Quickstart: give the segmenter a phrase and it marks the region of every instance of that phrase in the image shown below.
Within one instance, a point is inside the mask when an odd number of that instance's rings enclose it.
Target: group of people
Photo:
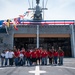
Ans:
[[[63,65],[63,61],[64,53],[62,49],[61,48],[60,46],[58,49],[59,50],[54,49],[53,45],[52,47],[53,48],[48,50],[41,48],[43,47],[38,48],[25,50],[25,48],[22,48],[21,51],[18,47],[18,50],[15,46],[13,50],[6,50],[1,53],[1,66],[13,66],[13,65],[17,66],[21,66],[25,65],[29,66],[36,65],[49,65],[47,64],[53,65],[51,64],[59,65]],[[49,60],[50,61],[47,60],[48,58]]]

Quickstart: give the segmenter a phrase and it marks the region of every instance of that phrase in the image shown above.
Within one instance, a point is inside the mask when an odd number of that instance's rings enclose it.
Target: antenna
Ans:
[[[30,9],[31,7],[31,5],[29,0],[28,1]]]
[[[33,7],[33,0],[32,1],[32,9]]]
[[[48,1],[49,0],[46,0],[45,7],[46,8]]]
[[[33,20],[38,20],[36,21],[44,19],[44,10],[47,10],[47,8],[44,8],[44,0],[43,1],[43,8],[42,8],[39,6],[40,0],[36,0],[36,4],[37,4],[35,8],[33,6],[33,0],[32,1],[32,8],[27,9],[29,10],[33,10],[34,11],[34,15]],[[42,11],[43,13],[43,19],[42,16]]]
[[[38,5],[40,1],[41,0],[36,0],[36,4]]]

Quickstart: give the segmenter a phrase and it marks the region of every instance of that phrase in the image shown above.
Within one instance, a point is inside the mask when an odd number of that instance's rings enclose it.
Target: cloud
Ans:
[[[25,7],[25,4],[28,4],[23,2],[22,4],[20,3],[19,5],[18,2],[14,4],[14,2],[12,2],[9,0],[0,0],[0,4],[2,4],[0,14],[0,19],[1,19],[14,18],[19,16],[17,15],[24,14],[22,13],[26,12],[27,9],[29,9]],[[27,5],[26,5],[27,7],[29,6]]]
[[[51,19],[58,20],[56,19],[61,20],[59,19],[63,20],[67,20],[67,19],[71,20],[75,19],[75,13],[74,15],[75,11],[75,0],[57,0],[54,2],[53,3],[54,0],[53,0],[50,5],[48,3],[48,9],[49,10],[45,11],[45,19],[49,19],[53,20]]]
[[[60,6],[62,8],[63,8],[72,4],[73,3],[75,3],[75,0],[59,0]]]
[[[44,15],[45,19],[56,19],[54,20],[59,19],[75,19],[75,0],[48,0],[47,6],[48,8],[49,9],[45,11],[45,17]],[[5,19],[18,17],[18,15],[20,15],[27,11],[28,7],[29,7],[28,0],[0,0],[0,19]],[[43,3],[41,1],[43,0],[40,0],[41,4]],[[33,0],[30,0],[30,4],[31,2]],[[34,5],[37,5],[35,3],[34,1]]]

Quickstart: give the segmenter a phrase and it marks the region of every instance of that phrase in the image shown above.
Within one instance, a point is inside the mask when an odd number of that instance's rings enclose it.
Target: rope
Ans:
[[[29,6],[31,9],[30,1],[28,0]]]
[[[33,0],[32,1],[32,9],[33,7]]]
[[[46,0],[45,8],[46,8],[48,1],[49,0]]]

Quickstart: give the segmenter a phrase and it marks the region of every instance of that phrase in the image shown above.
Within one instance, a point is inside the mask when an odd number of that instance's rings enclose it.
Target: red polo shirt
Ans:
[[[64,56],[64,52],[60,52],[59,54],[59,58],[61,56]]]
[[[37,58],[37,52],[35,51],[34,50],[31,54],[32,58]]]
[[[48,56],[48,55],[47,51],[43,51],[42,54],[42,58],[44,58]]]
[[[55,57],[59,56],[58,55],[58,52],[54,52],[53,55]]]
[[[20,53],[20,51],[15,51],[14,54],[15,57],[19,57]]]
[[[26,56],[27,58],[31,57],[31,52],[30,51],[26,51]]]
[[[42,51],[41,50],[37,50],[36,52],[37,54],[37,58],[40,58],[42,53]]]
[[[48,56],[51,57],[53,56],[53,53],[50,51],[48,51]]]

